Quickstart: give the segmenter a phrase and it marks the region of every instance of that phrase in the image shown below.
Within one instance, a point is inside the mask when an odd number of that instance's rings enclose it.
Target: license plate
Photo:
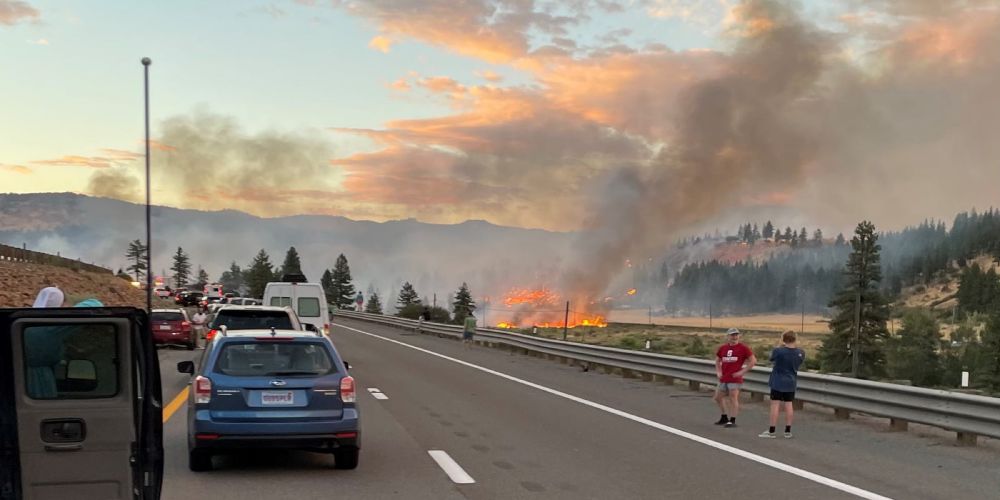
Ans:
[[[160,325],[159,328],[161,330],[170,330],[171,328],[171,326],[169,325]]]
[[[291,391],[262,391],[261,396],[261,404],[264,406],[279,406],[294,405],[294,393]]]

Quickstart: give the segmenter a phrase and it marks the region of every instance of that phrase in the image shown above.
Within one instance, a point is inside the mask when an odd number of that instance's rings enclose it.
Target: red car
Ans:
[[[181,345],[190,350],[197,348],[197,340],[186,311],[182,309],[153,309],[151,318],[154,345]]]

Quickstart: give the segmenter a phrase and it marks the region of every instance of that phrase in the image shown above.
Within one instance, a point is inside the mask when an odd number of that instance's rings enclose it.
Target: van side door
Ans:
[[[131,308],[71,308],[63,309],[0,309],[0,470],[0,498],[24,500],[73,499],[158,499],[162,482],[162,410],[158,362],[145,311]]]

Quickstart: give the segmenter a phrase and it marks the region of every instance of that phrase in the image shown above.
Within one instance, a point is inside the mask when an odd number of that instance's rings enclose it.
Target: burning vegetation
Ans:
[[[502,300],[504,308],[500,314],[504,318],[497,323],[497,327],[510,329],[534,326],[541,328],[573,328],[578,326],[607,327],[606,314],[603,310],[595,310],[596,301],[580,301],[579,304],[586,304],[587,310],[583,311],[569,309],[573,301],[565,301],[560,294],[550,289],[544,287],[536,289],[524,288],[516,288],[509,291]]]

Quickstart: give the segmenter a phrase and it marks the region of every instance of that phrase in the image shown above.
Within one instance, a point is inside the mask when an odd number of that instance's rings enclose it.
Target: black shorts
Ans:
[[[773,390],[771,390],[770,395],[770,400],[775,401],[792,402],[795,398],[795,392],[784,392]]]

